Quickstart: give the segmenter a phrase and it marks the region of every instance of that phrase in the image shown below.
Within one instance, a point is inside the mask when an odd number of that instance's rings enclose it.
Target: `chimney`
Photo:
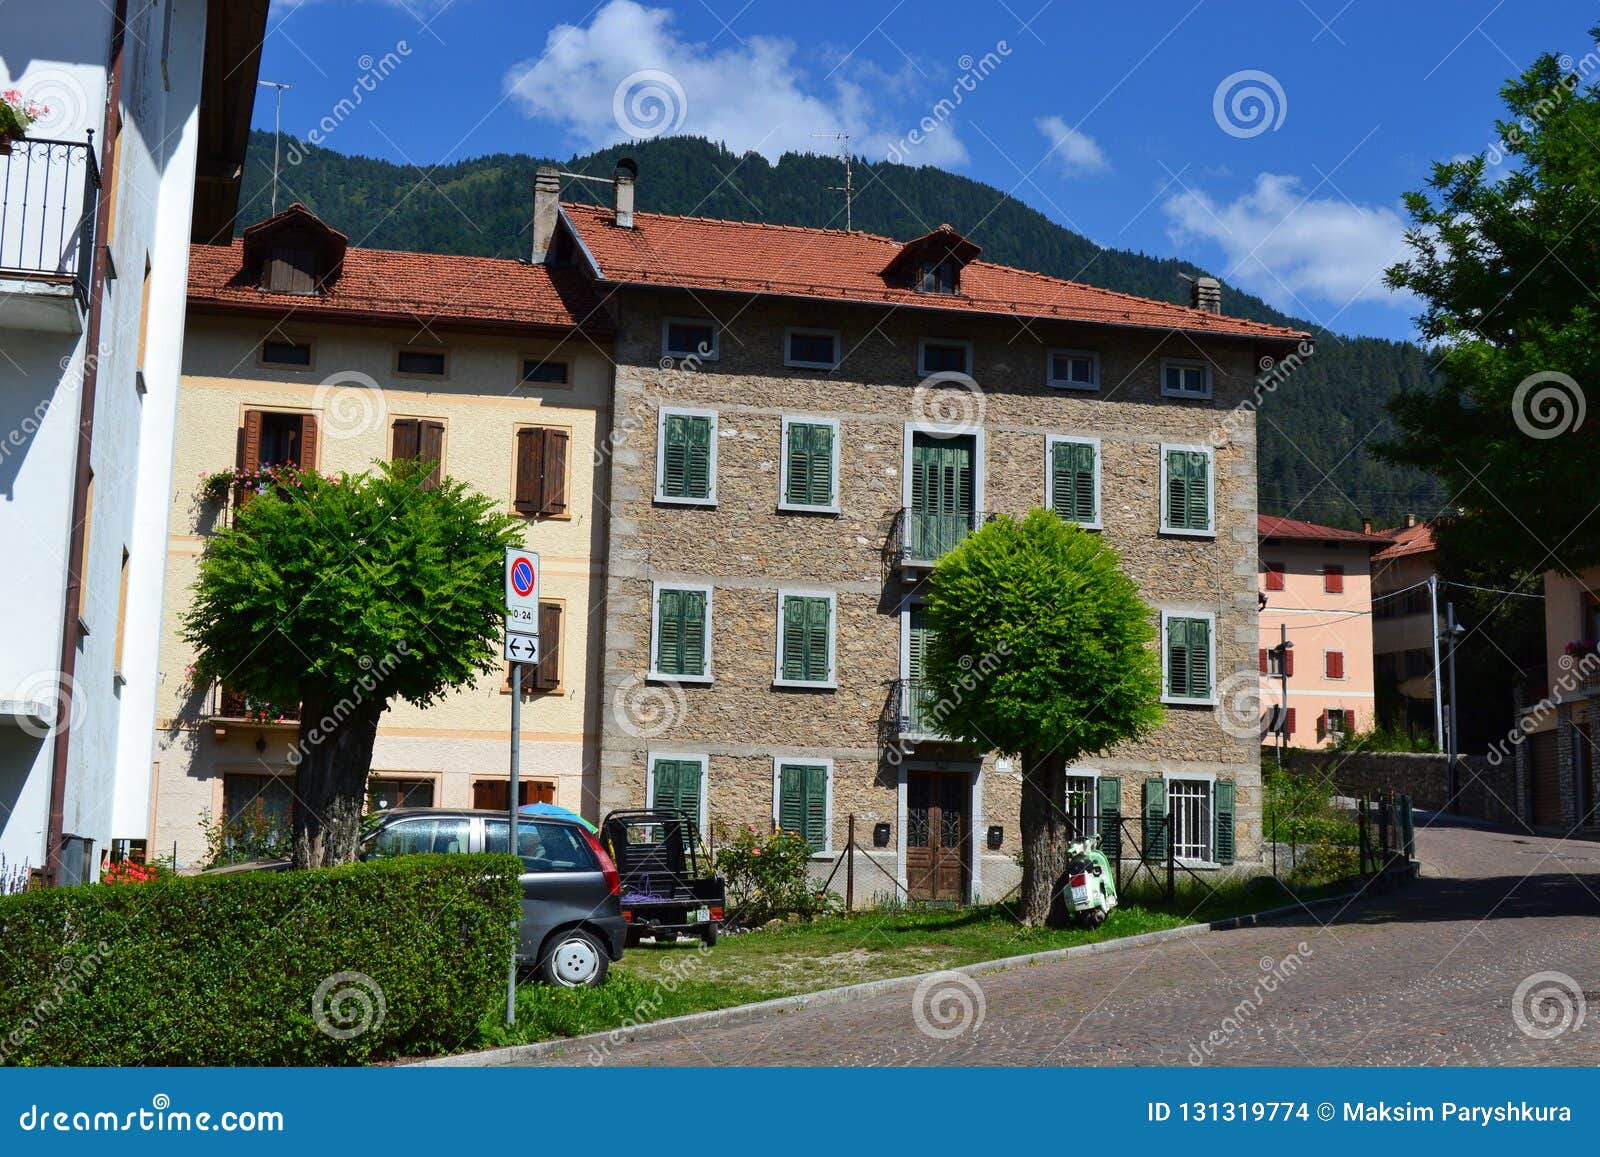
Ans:
[[[558,169],[550,166],[541,166],[537,169],[534,185],[531,261],[535,264],[543,263],[555,233],[559,215],[560,178]]]
[[[1414,513],[1408,513],[1406,517],[1406,524],[1407,528],[1414,528],[1417,524],[1417,520]]]
[[[1363,533],[1369,535],[1373,534],[1373,523],[1371,517],[1364,517],[1362,521],[1362,527]]]
[[[1205,276],[1194,278],[1191,288],[1191,304],[1193,308],[1214,314],[1221,314],[1221,285],[1217,279]]]
[[[635,186],[637,178],[638,166],[631,158],[623,157],[618,161],[614,176],[615,202],[616,206],[615,223],[618,227],[630,229],[634,227]]]

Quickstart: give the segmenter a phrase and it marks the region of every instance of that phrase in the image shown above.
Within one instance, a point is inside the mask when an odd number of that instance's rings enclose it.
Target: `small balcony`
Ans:
[[[912,582],[933,568],[941,558],[992,517],[990,512],[972,511],[944,512],[905,508],[896,512],[886,543],[885,552],[888,563],[900,571],[905,581]]]
[[[214,686],[211,692],[208,719],[217,737],[222,738],[226,736],[230,727],[265,729],[298,729],[301,714],[299,705],[279,706],[224,686]]]
[[[80,333],[89,303],[89,281],[93,262],[95,217],[100,181],[91,133],[85,142],[23,138],[11,139],[8,152],[0,154],[0,314],[0,326],[28,330],[69,333]]]
[[[940,706],[941,700],[930,684],[921,679],[901,679],[894,682],[889,700],[887,716],[888,730],[893,739],[904,743],[927,742],[953,742],[939,729],[939,721],[943,716]]]

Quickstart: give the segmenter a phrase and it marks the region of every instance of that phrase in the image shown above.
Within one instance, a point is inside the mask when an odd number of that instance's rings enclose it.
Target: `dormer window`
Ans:
[[[271,248],[265,267],[262,288],[274,293],[315,294],[318,281],[315,251],[309,248],[278,245]]]
[[[347,243],[345,236],[324,223],[302,205],[297,203],[280,213],[245,229],[243,237],[243,277],[246,284],[251,284],[268,293],[310,296],[326,292],[340,276]]]
[[[918,288],[921,292],[949,294],[959,294],[960,266],[952,257],[936,263],[927,263],[922,266]]]

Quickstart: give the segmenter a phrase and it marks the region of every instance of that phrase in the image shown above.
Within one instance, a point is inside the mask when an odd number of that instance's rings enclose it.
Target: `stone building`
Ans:
[[[624,163],[613,208],[560,204],[557,174],[540,172],[534,216],[535,259],[584,274],[610,304],[616,318],[613,416],[602,451],[611,461],[598,810],[653,802],[687,807],[715,843],[739,825],[794,827],[813,843],[819,873],[840,853],[852,815],[859,843],[895,883],[860,866],[858,890],[958,901],[997,900],[1015,884],[1021,773],[1008,758],[942,740],[919,675],[922,585],[934,561],[992,513],[1049,507],[1110,539],[1158,615],[1167,719],[1158,734],[1077,766],[1065,807],[1092,831],[1105,813],[1170,815],[1178,854],[1212,867],[1259,859],[1255,385],[1259,368],[1301,346],[1305,334],[1221,315],[1215,283],[1203,278],[1194,309],[1137,298],[979,261],[979,244],[944,225],[907,244],[868,234],[637,213],[634,169]]]
[[[183,673],[195,657],[179,631],[207,536],[231,517],[231,473],[289,464],[331,473],[367,470],[375,460],[422,455],[527,521],[526,543],[541,552],[543,660],[532,673],[523,712],[522,796],[593,813],[598,773],[598,707],[586,692],[600,681],[597,607],[603,595],[605,467],[595,442],[610,429],[610,321],[576,273],[515,261],[349,248],[343,236],[297,205],[247,229],[229,245],[195,245],[190,262],[189,315],[170,502],[152,839],[155,851],[192,867],[206,851],[202,820],[248,816],[286,828],[292,804],[290,751],[297,738],[298,707],[248,702],[225,687],[193,688]],[[423,711],[396,700],[379,725],[369,786],[371,806],[507,807],[510,687],[500,671]]]

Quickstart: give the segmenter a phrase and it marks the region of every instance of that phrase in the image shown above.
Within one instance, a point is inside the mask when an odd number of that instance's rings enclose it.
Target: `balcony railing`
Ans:
[[[94,243],[95,212],[100,183],[91,130],[85,142],[22,138],[10,140],[9,153],[0,155],[0,274],[55,279],[71,283],[80,308],[86,309]]]
[[[945,739],[939,725],[943,714],[940,709],[941,700],[928,682],[916,679],[903,679],[895,682],[890,700],[891,714],[891,729],[895,738],[908,741]]]
[[[297,725],[300,718],[300,708],[298,704],[287,706],[275,705],[226,687],[214,686],[212,692],[210,715],[213,721],[234,722],[244,722],[265,726],[279,725],[286,726]]]
[[[907,508],[897,512],[892,524],[886,545],[886,553],[891,563],[903,570],[929,569],[941,558],[992,517],[991,513],[979,511],[936,512]]]

